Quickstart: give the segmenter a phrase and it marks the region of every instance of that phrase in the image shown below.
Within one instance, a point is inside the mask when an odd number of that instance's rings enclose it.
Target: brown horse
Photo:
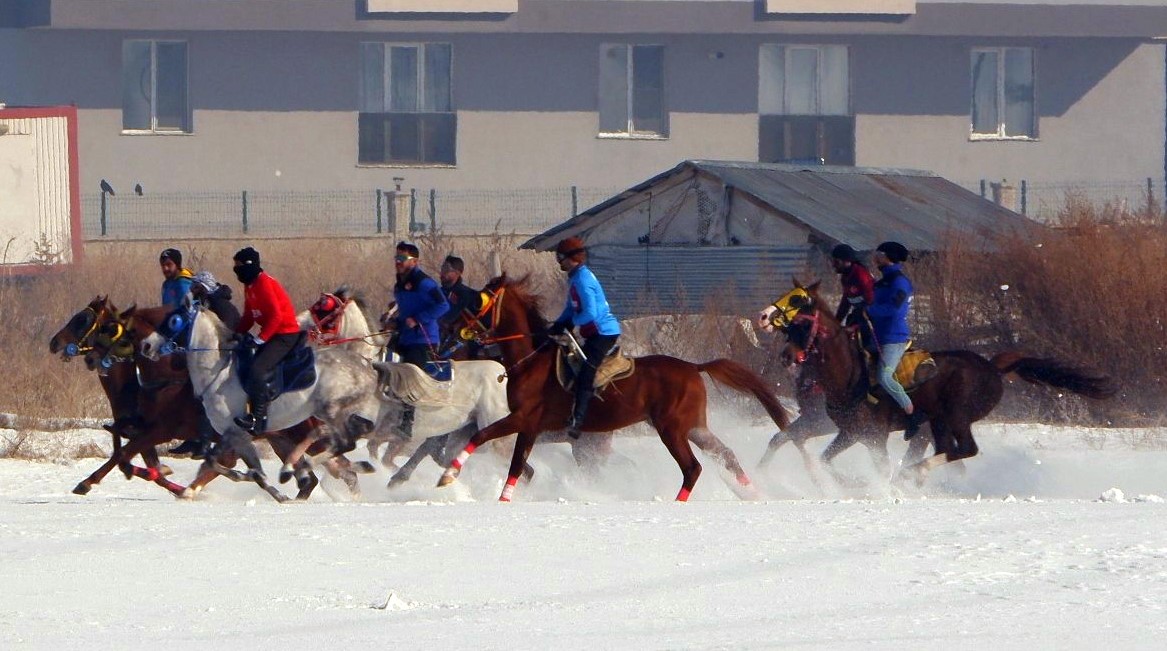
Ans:
[[[702,373],[733,389],[756,396],[779,427],[788,425],[788,416],[767,384],[748,368],[725,358],[698,365],[671,357],[658,355],[636,358],[635,374],[611,384],[598,396],[604,401],[591,408],[581,429],[586,433],[609,432],[644,421],[651,423],[680,468],[684,479],[676,500],[687,501],[702,469],[689,444],[690,440],[723,463],[744,490],[753,490],[749,479],[732,452],[708,428],[706,420],[707,398]],[[500,501],[510,501],[528,455],[541,432],[562,430],[572,408],[572,396],[560,386],[555,373],[557,347],[545,333],[548,324],[540,312],[538,299],[527,291],[525,278],[514,282],[504,275],[489,282],[486,289],[492,297],[490,330],[479,335],[479,344],[499,344],[508,373],[508,398],[511,414],[477,433],[441,476],[439,487],[452,483],[472,451],[485,442],[518,432],[507,480]]]
[[[74,494],[85,495],[115,467],[120,467],[128,478],[132,476],[146,477],[166,487],[170,482],[164,478],[172,472],[162,464],[154,447],[135,446],[127,452],[122,445],[122,438],[133,440],[141,435],[142,422],[138,412],[139,385],[135,376],[135,365],[124,361],[111,364],[99,378],[111,408],[114,423],[102,426],[111,433],[113,444],[110,458],[73,489]],[[117,313],[117,308],[104,296],[98,295],[83,309],[75,314],[50,340],[50,353],[59,353],[65,361],[92,351],[99,329],[106,320]],[[143,468],[132,465],[131,459],[139,453],[147,465]],[[180,487],[172,484],[169,488]]]
[[[185,440],[199,435],[198,427],[203,415],[203,406],[194,394],[183,355],[171,355],[154,362],[135,355],[137,343],[172,314],[173,308],[159,307],[140,309],[132,306],[123,312],[107,311],[97,318],[95,335],[85,356],[87,366],[94,370],[112,369],[120,364],[128,365],[133,371],[128,381],[138,384],[136,411],[139,425],[138,431],[123,448],[119,464],[127,474],[155,481],[178,497],[191,497],[218,475],[223,475],[237,481],[250,481],[249,477],[229,470],[238,461],[233,452],[220,449],[210,462],[202,465],[194,482],[185,487],[156,476],[152,470],[127,467],[129,459],[140,450],[147,451],[176,439]],[[288,430],[264,434],[282,460],[314,431],[314,423],[306,422]],[[299,490],[296,499],[307,499],[318,482],[306,464],[297,468],[296,476]],[[272,487],[268,492],[280,502],[288,499]]]
[[[866,364],[856,334],[842,327],[818,293],[818,282],[805,287],[795,279],[795,287],[763,313],[767,323],[784,330],[788,341],[782,353],[785,363],[810,365],[825,393],[827,412],[840,431],[822,455],[827,464],[838,454],[857,442],[882,442],[885,458],[887,432],[904,429],[908,417],[880,388],[874,391],[879,403],[873,405],[867,398],[870,387]],[[932,353],[936,366],[934,375],[912,391],[912,402],[929,417],[936,454],[902,469],[903,475],[913,475],[919,485],[929,471],[940,465],[974,456],[979,452],[970,426],[988,415],[1003,396],[1003,375],[1013,372],[1028,382],[1064,389],[1089,398],[1104,399],[1115,393],[1108,377],[1091,374],[1055,360],[1004,352],[991,361],[967,349]],[[908,455],[927,446],[926,437],[914,437]]]

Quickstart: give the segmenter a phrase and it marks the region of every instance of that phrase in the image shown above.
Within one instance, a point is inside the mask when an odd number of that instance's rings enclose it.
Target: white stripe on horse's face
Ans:
[[[758,316],[758,325],[764,332],[772,332],[776,329],[771,319],[776,309],[772,304],[761,311]]]
[[[165,339],[157,331],[153,332],[140,343],[140,353],[147,359],[151,361],[157,361],[160,356],[161,346],[165,343]]]

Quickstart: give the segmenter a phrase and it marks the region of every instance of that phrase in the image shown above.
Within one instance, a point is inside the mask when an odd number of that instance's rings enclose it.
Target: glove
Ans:
[[[547,330],[547,334],[550,336],[556,336],[564,334],[568,329],[568,322],[562,321],[555,321]]]

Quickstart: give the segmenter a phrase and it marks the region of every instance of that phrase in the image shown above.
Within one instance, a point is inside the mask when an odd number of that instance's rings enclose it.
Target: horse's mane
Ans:
[[[363,309],[367,307],[367,303],[364,294],[347,283],[341,285],[332,293],[343,300],[356,302],[357,306]]]
[[[530,288],[531,275],[527,274],[516,279],[509,278],[505,273],[503,275],[495,278],[487,283],[487,288],[506,288],[507,292],[504,301],[511,300],[517,301],[525,310],[528,321],[528,327],[532,332],[546,330],[548,323],[542,312],[542,301],[541,297],[533,293]]]

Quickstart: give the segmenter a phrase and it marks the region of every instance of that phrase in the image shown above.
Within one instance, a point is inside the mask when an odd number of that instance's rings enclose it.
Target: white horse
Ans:
[[[296,315],[301,328],[309,332],[312,343],[318,347],[342,346],[351,350],[370,362],[382,359],[382,352],[388,343],[390,337],[385,333],[374,333],[370,327],[363,311],[363,302],[360,296],[347,285],[342,285],[330,294],[326,293],[310,308]],[[327,303],[330,299],[339,302],[341,310],[329,310]]]
[[[195,395],[201,399],[211,423],[222,436],[224,445],[237,452],[250,469],[249,477],[277,500],[283,501],[284,496],[267,482],[251,434],[234,424],[234,417],[246,412],[247,397],[233,363],[231,331],[211,312],[200,306],[195,311],[191,331],[187,364]],[[287,429],[314,416],[335,432],[346,432],[359,422],[376,423],[382,407],[376,396],[376,377],[367,361],[352,351],[335,346],[316,350],[316,380],[307,388],[282,394],[269,407],[268,430]],[[166,339],[156,331],[141,342],[141,353],[149,359],[158,359]],[[287,471],[318,437],[308,438],[288,461]],[[214,464],[209,458],[204,464]]]

